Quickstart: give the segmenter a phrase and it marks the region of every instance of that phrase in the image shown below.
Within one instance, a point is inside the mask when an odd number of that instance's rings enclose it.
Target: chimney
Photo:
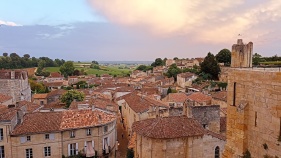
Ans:
[[[188,100],[185,101],[183,105],[183,114],[181,115],[186,116],[189,118],[192,118],[192,106],[194,105],[194,101],[192,101],[188,99]]]

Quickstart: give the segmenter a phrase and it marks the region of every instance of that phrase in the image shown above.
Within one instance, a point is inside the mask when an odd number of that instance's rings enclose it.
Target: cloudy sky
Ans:
[[[123,61],[127,60],[142,61],[147,60],[151,61],[158,57],[164,58],[165,57],[170,58],[177,57],[181,58],[204,57],[209,51],[215,54],[220,50],[224,48],[231,49],[232,44],[237,42],[237,38],[243,38],[245,43],[252,41],[254,44],[254,51],[264,56],[281,55],[281,0],[225,0],[221,1],[213,0],[120,0],[8,0],[0,0],[0,53],[6,52],[11,53],[15,52],[22,55],[27,53],[34,57],[46,56],[53,58],[62,58],[67,60],[84,61],[90,61],[94,60],[103,61]]]

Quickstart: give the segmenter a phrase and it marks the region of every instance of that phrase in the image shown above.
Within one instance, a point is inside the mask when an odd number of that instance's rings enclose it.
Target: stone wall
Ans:
[[[134,149],[136,158],[192,158],[214,158],[215,154],[215,148],[218,147],[220,148],[220,155],[221,155],[224,148],[225,141],[211,136],[210,135],[198,136],[181,138],[167,139],[155,139],[146,137],[139,135],[137,135],[136,140],[136,146]]]
[[[242,156],[244,151],[249,150],[253,158],[254,157],[262,157],[266,154],[272,156],[281,156],[281,150],[280,146],[281,142],[277,140],[281,133],[281,118],[281,72],[275,71],[266,71],[250,70],[236,69],[229,75],[227,101],[228,106],[227,123],[227,142],[223,156],[226,158]],[[268,146],[268,149],[267,149],[263,146]]]
[[[13,100],[17,102],[22,100],[31,101],[31,90],[28,81],[27,77],[26,79],[0,79],[0,93],[2,93],[13,97]]]
[[[231,67],[236,67],[234,68],[241,67],[252,67],[252,63],[253,47],[253,43],[251,42],[247,43],[249,44],[244,44],[242,40],[243,39],[238,39],[237,44],[235,44],[232,46],[231,59]]]
[[[203,127],[217,133],[220,133],[220,106],[218,105],[212,105],[208,106],[192,106],[191,108],[191,112],[192,118],[193,118],[199,121],[200,125],[201,123]]]

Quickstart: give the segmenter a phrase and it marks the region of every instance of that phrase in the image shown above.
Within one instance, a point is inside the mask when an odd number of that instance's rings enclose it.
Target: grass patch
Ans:
[[[260,62],[261,65],[277,65],[281,66],[281,61],[269,61],[265,62]]]

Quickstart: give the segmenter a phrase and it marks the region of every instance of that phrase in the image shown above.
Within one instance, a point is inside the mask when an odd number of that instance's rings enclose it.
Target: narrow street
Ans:
[[[128,136],[126,131],[121,122],[121,114],[119,113],[117,124],[117,138],[119,143],[118,150],[116,153],[116,158],[126,158],[127,151],[128,141]],[[122,136],[123,133],[123,138]]]

